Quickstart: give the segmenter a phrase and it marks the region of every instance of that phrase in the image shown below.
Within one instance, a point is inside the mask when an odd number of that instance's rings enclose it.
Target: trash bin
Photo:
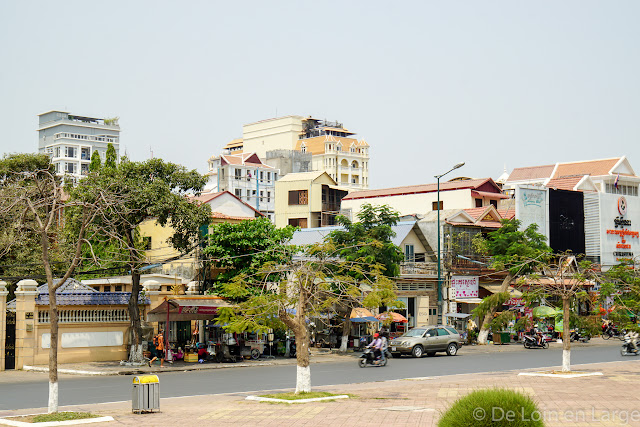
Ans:
[[[132,411],[141,413],[144,412],[151,412],[155,409],[159,410],[159,380],[157,375],[143,375],[139,376],[135,376],[133,380],[132,405]]]

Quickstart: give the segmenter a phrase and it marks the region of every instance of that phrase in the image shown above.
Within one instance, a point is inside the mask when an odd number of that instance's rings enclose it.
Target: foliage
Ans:
[[[399,219],[398,213],[386,205],[376,206],[369,204],[364,204],[357,216],[359,221],[354,223],[345,216],[337,216],[337,222],[344,227],[344,230],[335,230],[329,235],[329,239],[339,248],[338,255],[346,261],[353,261],[357,260],[367,263],[376,263],[384,266],[384,274],[388,277],[396,277],[399,273],[399,264],[404,258],[402,251],[390,240],[396,235],[391,228],[398,223]]]
[[[264,264],[272,262],[288,262],[292,255],[289,251],[275,250],[280,248],[290,240],[295,229],[291,225],[278,230],[267,218],[259,218],[254,220],[243,221],[235,224],[225,222],[211,226],[207,240],[207,246],[204,251],[205,254],[216,269],[222,269],[215,279],[210,293],[232,298],[233,296],[225,292],[223,284],[232,281],[234,277],[241,275],[250,281],[256,279],[256,274]]]
[[[98,151],[94,150],[91,157],[91,161],[89,167],[89,171],[92,172],[98,172],[101,167],[101,158]]]
[[[63,421],[84,419],[93,418],[97,418],[101,416],[86,412],[55,412],[53,413],[45,414],[41,414],[34,416],[31,422],[35,423]]]
[[[104,167],[107,168],[111,169],[115,169],[117,164],[117,154],[114,147],[112,143],[108,143],[106,154]]]
[[[640,277],[638,270],[635,265],[629,262],[623,262],[623,263],[613,266],[602,276],[601,281],[600,298],[599,303],[606,309],[608,300],[613,302],[611,309],[607,316],[610,320],[619,325],[622,329],[640,331],[638,323],[638,317],[640,314]]]
[[[484,298],[482,302],[475,307],[472,311],[473,316],[481,319],[485,317],[490,311],[496,307],[500,307],[510,298],[510,294],[507,292],[498,292]]]
[[[438,422],[438,427],[451,427],[514,426],[544,426],[543,415],[538,409],[536,404],[529,396],[507,389],[487,389],[473,391],[464,397],[457,400],[441,417]]]
[[[514,277],[535,271],[536,266],[547,259],[552,252],[545,242],[546,237],[537,232],[538,226],[534,223],[530,224],[524,231],[519,230],[521,222],[515,218],[510,220],[502,219],[500,228],[488,234],[488,238],[484,238],[479,234],[474,237],[473,247],[480,253],[488,254],[492,257],[493,269],[498,270],[507,270]]]
[[[515,315],[512,311],[506,310],[494,317],[490,324],[491,330],[495,331],[499,331],[503,330],[507,326],[509,322],[513,321],[515,319]]]

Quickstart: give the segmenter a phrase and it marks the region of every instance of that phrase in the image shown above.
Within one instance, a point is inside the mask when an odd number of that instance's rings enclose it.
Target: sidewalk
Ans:
[[[296,358],[277,357],[279,358],[262,358],[258,360],[246,360],[234,363],[226,363],[206,362],[202,364],[178,361],[171,364],[165,362],[164,367],[160,367],[159,361],[155,362],[152,367],[142,366],[123,366],[118,362],[92,362],[65,364],[59,365],[59,374],[88,375],[134,375],[154,373],[179,372],[187,371],[246,367],[255,366],[284,365],[296,365]],[[522,344],[516,343],[501,345],[488,344],[484,346],[472,345],[465,345],[459,350],[461,354],[514,352],[523,351],[536,351],[524,349]],[[311,353],[311,363],[323,363],[340,361],[346,358],[356,358],[360,356],[360,352],[339,353],[335,350],[312,348]],[[572,348],[579,347],[608,346],[620,346],[621,342],[616,339],[604,340],[600,337],[591,339],[588,343],[572,342]],[[42,365],[26,368],[27,371],[32,370],[38,372],[47,372],[49,366]],[[549,344],[551,348],[561,348],[562,344],[553,342]]]
[[[131,401],[60,408],[66,410],[86,411],[114,417],[115,421],[95,425],[148,425],[159,426],[189,423],[200,425],[313,426],[435,426],[441,411],[445,410],[458,398],[475,389],[493,387],[505,387],[531,395],[537,403],[547,426],[616,426],[623,425],[640,426],[640,359],[630,359],[626,361],[573,366],[574,370],[604,373],[599,376],[566,379],[524,376],[518,376],[518,371],[493,373],[471,374],[318,387],[313,390],[337,393],[348,393],[354,396],[350,399],[292,405],[245,401],[246,393],[242,393],[161,399],[161,412],[138,415],[131,413]],[[1,416],[39,412],[38,410],[2,411]]]

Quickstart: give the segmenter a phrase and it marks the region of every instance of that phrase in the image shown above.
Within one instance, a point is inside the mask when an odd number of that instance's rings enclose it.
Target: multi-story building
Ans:
[[[219,156],[212,156],[208,162],[209,171],[207,175],[209,179],[204,189],[208,192],[221,192],[228,191],[260,212],[273,221],[275,204],[275,183],[279,177],[279,170],[262,162],[256,153],[242,153],[238,154],[223,154]]]
[[[231,154],[246,152],[256,152],[260,158],[272,159],[292,151],[311,154],[311,167],[313,171],[324,171],[342,187],[356,190],[367,189],[369,185],[369,144],[364,140],[358,140],[353,137],[354,133],[345,128],[342,123],[316,119],[311,117],[293,116],[286,116],[243,125],[243,138],[235,139],[225,146],[225,151]],[[267,156],[267,152],[280,151],[278,156]]]
[[[537,224],[540,232],[548,237],[551,248],[558,253],[569,250],[577,254],[584,254],[604,269],[621,261],[635,259],[640,251],[639,231],[633,231],[640,219],[640,199],[639,194],[640,176],[636,175],[628,160],[624,157],[575,162],[557,163],[553,165],[520,168],[514,169],[502,187],[513,199],[503,201],[514,206],[516,216],[524,226],[533,223]]]
[[[38,128],[39,138],[38,147],[40,153],[46,153],[51,157],[51,161],[59,174],[68,174],[75,178],[88,174],[92,154],[95,150],[100,154],[103,164],[106,157],[106,152],[109,142],[113,145],[117,154],[119,150],[119,139],[120,129],[117,118],[109,119],[96,118],[72,115],[67,112],[53,110],[39,115],[39,124]]]

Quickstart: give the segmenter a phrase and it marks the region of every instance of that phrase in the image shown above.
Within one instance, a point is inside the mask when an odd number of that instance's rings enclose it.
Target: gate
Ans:
[[[5,370],[15,369],[15,352],[16,330],[16,313],[7,311],[6,316],[6,328],[5,353]]]

